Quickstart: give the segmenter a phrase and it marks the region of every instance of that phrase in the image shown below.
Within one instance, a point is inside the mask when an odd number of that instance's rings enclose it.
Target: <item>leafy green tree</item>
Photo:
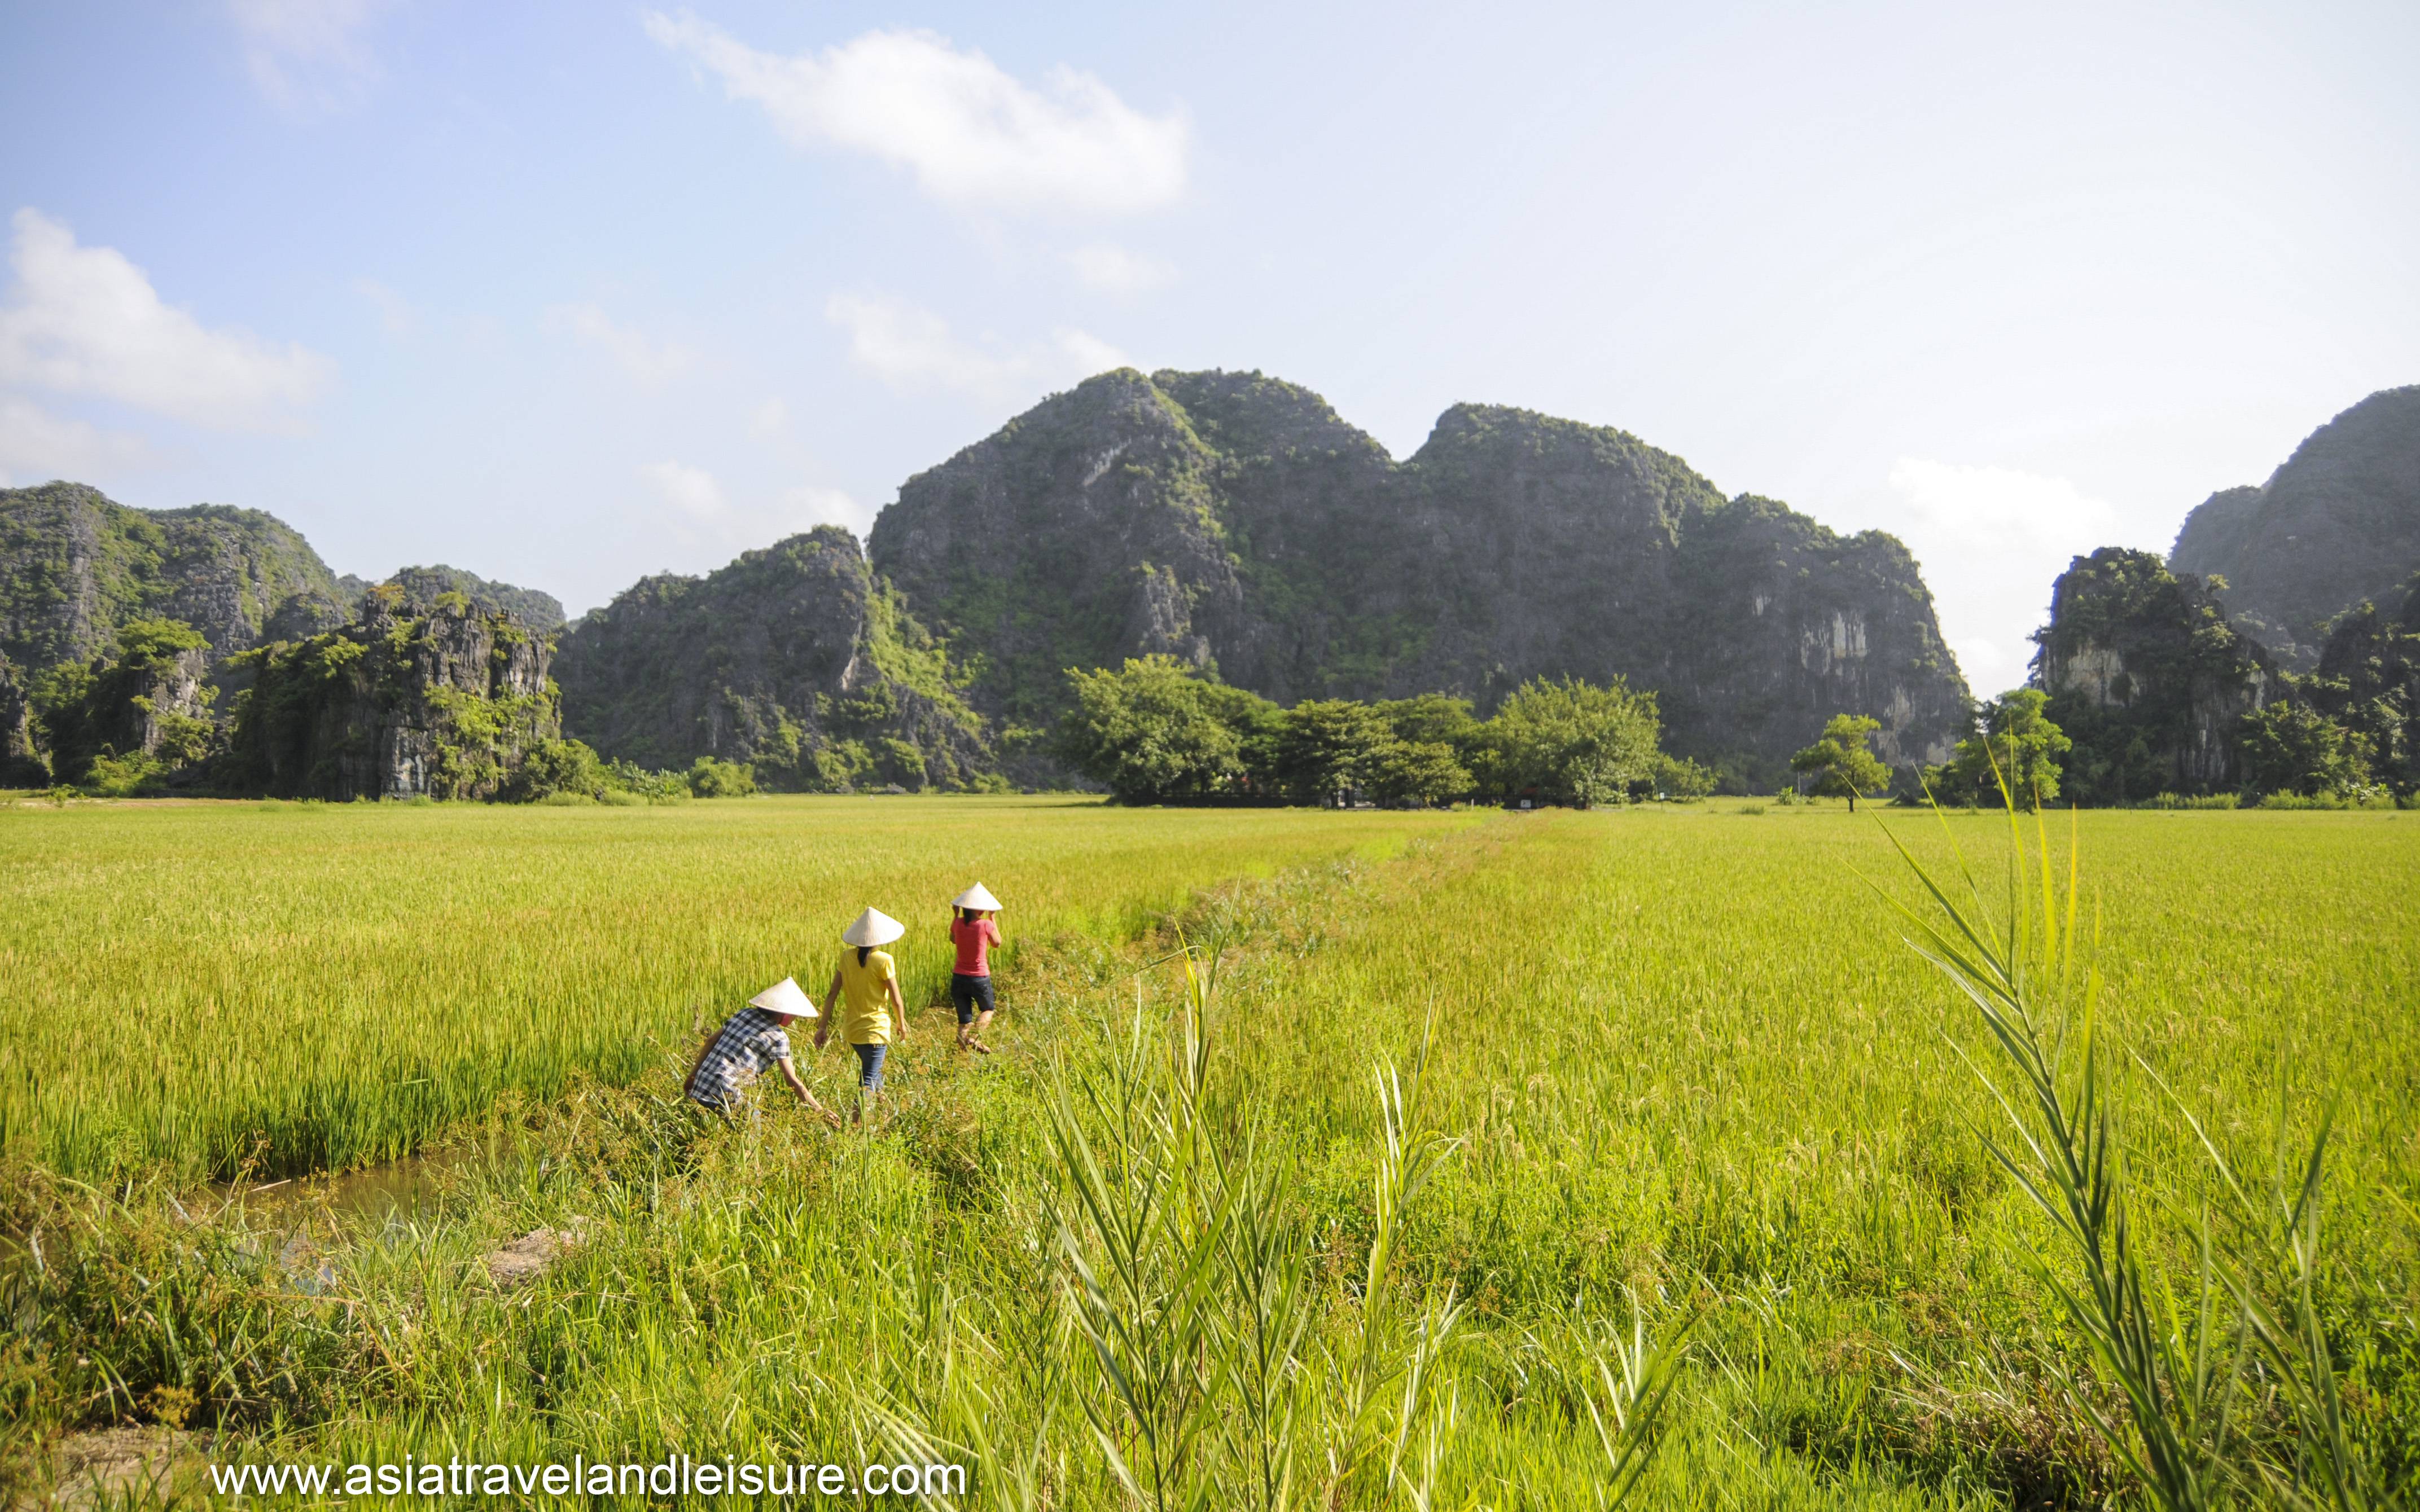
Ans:
[[[710,757],[699,756],[687,774],[690,787],[694,796],[704,798],[751,795],[758,791],[752,764],[719,761]]]
[[[1365,775],[1365,782],[1375,800],[1387,807],[1439,806],[1468,794],[1473,786],[1473,777],[1452,746],[1443,741],[1409,741],[1390,738],[1377,749]]]
[[[1231,784],[1256,797],[1272,798],[1283,795],[1285,786],[1279,773],[1280,738],[1286,712],[1273,702],[1249,690],[1202,678],[1200,696],[1205,710],[1235,734],[1242,776]]]
[[[1882,727],[1877,718],[1842,713],[1831,717],[1818,741],[1791,757],[1792,770],[1813,779],[1813,791],[1819,795],[1847,796],[1852,813],[1860,795],[1880,791],[1889,783],[1889,768],[1869,751],[1867,740]]]
[[[1379,702],[1372,705],[1399,741],[1414,744],[1444,744],[1466,765],[1472,762],[1483,744],[1483,725],[1474,717],[1470,701],[1440,693],[1429,693],[1401,700]]]
[[[1277,735],[1276,772],[1288,794],[1298,798],[1324,804],[1342,800],[1372,782],[1381,750],[1394,743],[1394,735],[1380,714],[1369,704],[1344,700],[1307,700],[1286,710]]]
[[[596,796],[622,786],[592,748],[578,740],[562,739],[540,742],[528,749],[505,787],[504,795],[508,801],[528,802],[566,792]]]
[[[2287,792],[2309,796],[2323,793],[2347,793],[2366,786],[2370,782],[2369,742],[2306,703],[2280,702],[2242,717],[2238,734],[2239,760],[2249,786],[2261,793]]]
[[[1652,780],[1653,791],[1673,801],[1692,801],[1705,797],[1715,791],[1718,779],[1717,772],[1691,759],[1658,753]]]
[[[1507,798],[1525,795],[1584,807],[1618,800],[1633,783],[1652,776],[1658,754],[1660,722],[1654,694],[1633,691],[1620,676],[1602,687],[1575,678],[1531,680],[1507,698],[1486,726],[1488,777]]]
[[[2021,687],[1980,706],[1978,733],[1959,742],[1952,762],[1927,771],[1927,783],[1943,801],[1995,806],[2003,781],[2018,810],[2028,812],[2058,796],[2062,759],[2072,744],[2044,712],[2048,695],[2038,689]]]
[[[1245,776],[1242,736],[1218,715],[1220,701],[1190,668],[1165,655],[1128,659],[1122,668],[1065,671],[1074,702],[1060,722],[1060,751],[1072,766],[1127,803],[1161,802],[1237,791]]]

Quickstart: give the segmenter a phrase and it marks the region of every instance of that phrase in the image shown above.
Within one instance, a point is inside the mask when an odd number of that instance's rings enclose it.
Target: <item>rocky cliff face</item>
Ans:
[[[38,487],[0,491],[0,649],[30,673],[100,655],[119,625],[144,616],[179,620],[202,633],[214,658],[234,655],[281,634],[314,633],[343,618],[334,577],[298,532],[263,512],[209,505],[160,512],[127,509],[83,485],[55,483]]]
[[[753,764],[768,786],[817,789],[894,784],[912,788],[965,786],[992,766],[981,721],[958,698],[948,665],[923,628],[875,583],[853,534],[828,525],[753,552],[702,579],[668,575],[644,579],[566,634],[556,671],[563,688],[565,730],[607,756],[654,767],[685,766],[699,755]]]
[[[2155,554],[2105,548],[2075,561],[2054,587],[2050,622],[2038,634],[2032,682],[2050,695],[2046,713],[2075,742],[2065,765],[2064,795],[2085,804],[2136,802],[2163,792],[2207,793],[2231,790],[2240,783],[2236,732],[2242,716],[2263,706],[2279,687],[2276,671],[2261,646],[2230,625],[2225,606],[2198,576],[2172,573]]]
[[[2375,393],[2314,432],[2261,487],[2229,489],[2214,496],[2189,516],[2170,557],[2176,571],[2226,577],[2229,605],[2242,624],[2288,664],[2304,670],[2315,665],[2329,620],[2356,604],[2389,596],[2420,564],[2420,385]]]
[[[1680,460],[1621,432],[1488,406],[1449,409],[1419,454],[1400,464],[1311,393],[1256,374],[1126,371],[1094,378],[907,484],[869,537],[873,565],[975,671],[970,701],[1013,724],[1042,722],[1058,709],[1064,670],[1166,651],[1280,701],[1455,691],[1487,707],[1532,675],[1623,676],[1658,693],[1676,748],[1773,769],[1835,712],[1870,713],[1885,722],[1877,751],[1898,764],[1946,759],[1963,716],[1965,687],[1940,640],[1929,595],[1904,548],[1878,532],[1844,538],[1767,499],[1725,497]]]
[[[0,787],[24,788],[47,785],[53,779],[46,754],[38,742],[30,696],[20,670],[4,655],[0,655]]]
[[[487,798],[501,793],[528,749],[561,733],[555,689],[549,679],[551,641],[511,618],[462,604],[424,605],[388,584],[366,594],[357,621],[309,640],[266,645],[248,656],[256,680],[238,703],[229,761],[234,784],[290,796]]]

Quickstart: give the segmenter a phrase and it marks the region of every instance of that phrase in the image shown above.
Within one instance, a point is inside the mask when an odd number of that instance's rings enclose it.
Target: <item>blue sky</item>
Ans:
[[[2216,487],[2260,480],[2310,428],[2376,388],[2420,381],[2420,15],[2410,4],[1907,6],[1234,7],[457,4],[429,0],[191,0],[191,4],[11,6],[0,20],[0,476],[13,486],[66,475],[147,508],[207,501],[268,508],[302,529],[340,572],[442,561],[594,606],[650,570],[697,571],[823,519],[862,529],[902,483],[1050,392],[1106,365],[1258,368],[1312,387],[1403,456],[1453,401],[1505,402],[1627,429],[1684,457],[1726,490],[1772,494],[1838,528],[1890,527],[1915,546],[1969,675],[1986,692],[2017,682],[2053,577],[2070,553],[2113,543],[2164,548],[2186,510]]]

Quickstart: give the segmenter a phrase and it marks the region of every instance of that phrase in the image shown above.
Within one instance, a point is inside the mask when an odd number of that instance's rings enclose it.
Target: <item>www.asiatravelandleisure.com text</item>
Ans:
[[[215,1495],[285,1495],[497,1497],[635,1495],[697,1497],[730,1496],[964,1496],[970,1480],[964,1464],[850,1465],[699,1459],[676,1454],[653,1463],[591,1462],[579,1456],[569,1464],[491,1463],[451,1458],[442,1462],[406,1457],[400,1463],[209,1465],[209,1478]]]

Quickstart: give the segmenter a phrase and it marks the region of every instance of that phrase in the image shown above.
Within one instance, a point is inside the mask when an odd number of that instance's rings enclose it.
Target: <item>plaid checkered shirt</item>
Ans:
[[[690,1096],[703,1105],[720,1108],[773,1063],[792,1057],[792,1049],[780,1015],[752,1006],[733,1015],[717,1034],[699,1065],[690,1084]]]

